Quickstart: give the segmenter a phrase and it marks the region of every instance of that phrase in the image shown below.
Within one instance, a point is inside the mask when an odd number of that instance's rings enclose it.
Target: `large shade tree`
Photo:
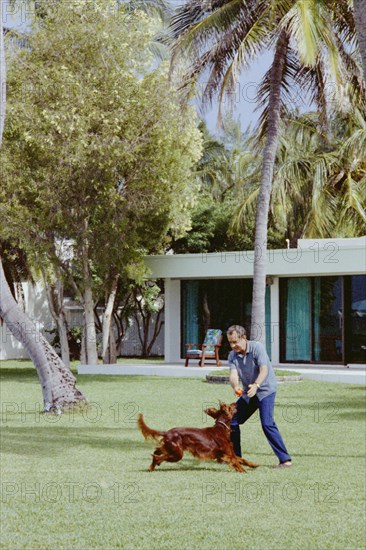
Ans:
[[[4,157],[6,165],[1,211],[7,222],[5,231],[16,237],[41,266],[51,261],[58,272],[62,269],[83,306],[85,314],[85,361],[91,365],[97,362],[94,308],[99,298],[105,296],[105,314],[103,320],[103,356],[107,350],[112,311],[119,277],[141,278],[142,258],[147,252],[158,249],[168,229],[183,230],[189,222],[189,204],[195,199],[195,185],[190,176],[192,166],[201,154],[201,138],[191,109],[181,109],[174,87],[170,86],[166,66],[154,67],[154,58],[148,51],[155,28],[146,15],[138,11],[126,10],[111,0],[99,0],[91,5],[87,2],[70,3],[64,0],[55,4],[44,2],[42,21],[36,21],[26,49],[14,53],[9,65],[10,88]]]
[[[325,0],[214,0],[210,3],[203,0],[190,0],[178,9],[171,26],[175,41],[173,61],[182,55],[190,61],[190,67],[186,74],[185,84],[187,90],[200,79],[205,82],[202,99],[210,103],[218,92],[220,104],[228,91],[232,98],[241,71],[249,66],[251,61],[268,48],[273,49],[273,61],[259,92],[259,102],[263,109],[261,124],[266,139],[262,150],[262,167],[256,214],[254,272],[252,310],[252,336],[264,341],[267,229],[273,174],[280,133],[281,117],[286,102],[293,101],[290,93],[296,85],[305,94],[316,100],[326,121],[327,100],[340,99],[339,92],[344,93],[350,71],[355,72],[355,79],[359,74],[346,44],[352,44],[355,34],[352,6],[348,3]]]
[[[0,316],[5,322],[10,331],[23,345],[28,352],[36,368],[42,390],[45,412],[54,412],[87,400],[81,391],[76,388],[76,381],[71,371],[67,368],[41,333],[37,324],[30,320],[15,299],[12,293],[2,265],[2,258],[0,254]],[[6,83],[5,50],[3,28],[5,2],[0,0],[0,105],[0,152],[3,146],[2,142],[6,108]]]

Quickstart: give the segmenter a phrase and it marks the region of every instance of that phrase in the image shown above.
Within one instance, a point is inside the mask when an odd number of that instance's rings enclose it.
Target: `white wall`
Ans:
[[[165,279],[165,319],[164,342],[164,347],[165,363],[174,363],[181,362],[180,354],[181,332],[181,309],[180,286],[180,280],[174,280],[167,278],[169,279]]]
[[[26,312],[31,320],[35,322],[45,337],[50,340],[53,337],[46,333],[45,330],[52,330],[55,326],[49,310],[45,289],[40,285],[33,286],[27,283],[22,283]],[[15,339],[4,322],[0,329],[0,360],[13,359],[26,359],[30,357],[20,342]],[[123,356],[133,356],[140,355],[141,351],[141,345],[138,336],[138,330],[135,320],[131,320],[131,324],[128,328],[120,350]],[[67,320],[70,326],[81,325],[83,321],[83,308],[75,306],[66,308]],[[164,355],[164,324],[152,349],[152,355]],[[151,335],[156,320],[154,316],[152,320]],[[164,320],[164,313],[160,319]]]
[[[25,301],[25,310],[31,320],[37,324],[37,328],[47,337],[45,333],[45,329],[52,329],[54,325],[52,317],[49,311],[46,294],[44,288],[38,284],[34,286],[28,283],[22,283]],[[21,344],[14,338],[7,326],[3,323],[0,327],[0,360],[13,359],[29,358],[28,354]]]

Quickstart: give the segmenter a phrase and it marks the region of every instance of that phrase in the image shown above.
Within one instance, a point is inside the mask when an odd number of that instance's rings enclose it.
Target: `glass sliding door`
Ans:
[[[360,275],[358,276],[351,276],[351,290],[350,323],[349,337],[350,337],[349,353],[347,358],[347,362],[352,363],[366,363],[366,275]]]
[[[183,280],[181,284],[182,322],[182,357],[184,357],[187,343],[202,343],[206,332],[208,328],[214,328],[221,329],[224,334],[230,325],[239,324],[245,327],[250,339],[252,289],[253,285],[251,279],[212,279],[208,280]],[[271,350],[270,339],[270,288],[267,288],[266,297],[266,326],[268,346],[268,354]],[[224,336],[220,353],[221,358],[226,359],[231,350]]]
[[[313,360],[324,362],[341,362],[343,354],[342,335],[342,277],[315,277],[313,280]]]
[[[196,344],[200,343],[199,326],[198,299],[199,289],[198,281],[185,281],[182,287],[182,302],[184,305],[182,312],[182,322],[183,332],[181,340],[182,344],[181,352],[184,356],[186,349],[186,343]]]
[[[284,322],[282,326],[283,338],[285,350],[285,361],[311,361],[311,287],[310,278],[294,278],[285,280],[282,285],[284,296],[283,308],[284,318]]]
[[[337,363],[342,363],[345,355],[344,345],[343,308],[343,302],[349,303],[344,294],[344,276],[324,277],[310,277],[288,278],[280,280],[281,316],[281,361]],[[347,317],[347,308],[344,316]]]
[[[182,334],[182,357],[186,348],[185,344],[195,342],[202,343],[208,328],[214,328],[221,329],[224,333],[231,324],[241,324],[248,330],[250,329],[251,315],[252,280],[246,279],[214,279],[210,280],[192,280],[182,281],[182,309],[183,313]],[[222,347],[220,351],[220,356],[225,359],[230,350],[226,338],[223,338]],[[195,334],[197,336],[195,340],[187,339]],[[195,320],[190,319],[193,313]],[[194,324],[195,331],[191,330]]]

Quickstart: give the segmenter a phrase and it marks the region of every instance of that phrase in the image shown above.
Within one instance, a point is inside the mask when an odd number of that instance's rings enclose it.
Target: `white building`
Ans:
[[[366,237],[354,239],[299,240],[297,249],[269,250],[267,256],[266,336],[268,350],[274,364],[298,363],[341,364],[365,363],[366,341]],[[253,267],[253,252],[240,251],[219,253],[152,256],[146,258],[146,264],[151,269],[151,277],[165,279],[165,361],[170,363],[180,362],[184,356],[186,343],[202,342],[207,328],[219,328],[224,331],[232,324],[240,324],[250,329]],[[224,338],[221,357],[225,359],[229,350]]]
[[[366,237],[354,239],[313,240],[299,240],[297,249],[269,250],[267,256],[266,336],[268,351],[274,365],[290,363],[341,364],[366,363]],[[207,328],[220,328],[224,333],[230,324],[241,324],[250,330],[253,268],[253,251],[219,253],[149,256],[145,261],[151,272],[150,278],[165,279],[165,315],[164,334],[157,343],[154,353],[160,353],[164,348],[165,362],[170,363],[183,362],[187,343],[202,343]],[[53,325],[44,290],[39,286],[24,285],[26,311],[42,330],[51,329]],[[28,355],[4,324],[0,329],[0,359],[24,358]],[[137,331],[132,327],[122,351],[124,355],[137,355]],[[221,358],[226,360],[229,349],[225,338],[221,351]]]

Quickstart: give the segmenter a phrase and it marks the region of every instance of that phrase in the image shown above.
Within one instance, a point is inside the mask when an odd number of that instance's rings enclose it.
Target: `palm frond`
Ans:
[[[177,53],[189,52],[194,54],[194,50],[199,51],[206,46],[207,41],[212,42],[220,38],[221,34],[226,31],[235,27],[236,21],[240,20],[239,14],[246,11],[247,6],[240,0],[215,0],[209,4],[203,0],[187,2],[183,7],[178,9],[171,19],[170,30],[173,38],[175,42],[173,48],[173,62]]]
[[[219,100],[220,110],[219,117],[222,117],[222,105],[224,96],[233,97],[240,72],[244,68],[268,45],[270,38],[268,33],[269,9],[267,3],[262,0],[254,2],[246,2],[234,0],[224,2],[213,2],[207,12],[207,2],[190,2],[178,11],[172,22],[171,28],[176,39],[172,53],[172,65],[174,65],[176,56],[188,56],[191,61],[182,87],[189,91],[202,74],[205,81],[202,85],[201,102],[210,104],[220,89]]]
[[[256,142],[258,146],[266,133],[267,129],[269,115],[270,111],[269,102],[271,88],[273,64],[263,77],[257,93],[257,105],[255,110],[263,110],[258,120],[256,129],[257,135]],[[281,87],[281,103],[282,119],[284,118],[288,110],[288,105],[292,103],[292,90],[291,83],[298,71],[298,66],[293,51],[288,48],[282,74]]]
[[[259,192],[259,184],[257,188],[253,189],[246,197],[244,201],[239,204],[234,211],[233,217],[231,225],[231,230],[238,231],[242,228],[245,221],[246,216],[250,210],[254,211],[257,203]]]
[[[343,191],[340,195],[339,206],[340,215],[336,226],[338,232],[339,230],[349,223],[350,218],[356,222],[358,227],[357,234],[364,234],[366,227],[365,201],[361,194],[360,190],[361,186],[364,187],[365,181],[361,185],[355,181],[350,173],[349,173],[345,179],[343,187]]]

